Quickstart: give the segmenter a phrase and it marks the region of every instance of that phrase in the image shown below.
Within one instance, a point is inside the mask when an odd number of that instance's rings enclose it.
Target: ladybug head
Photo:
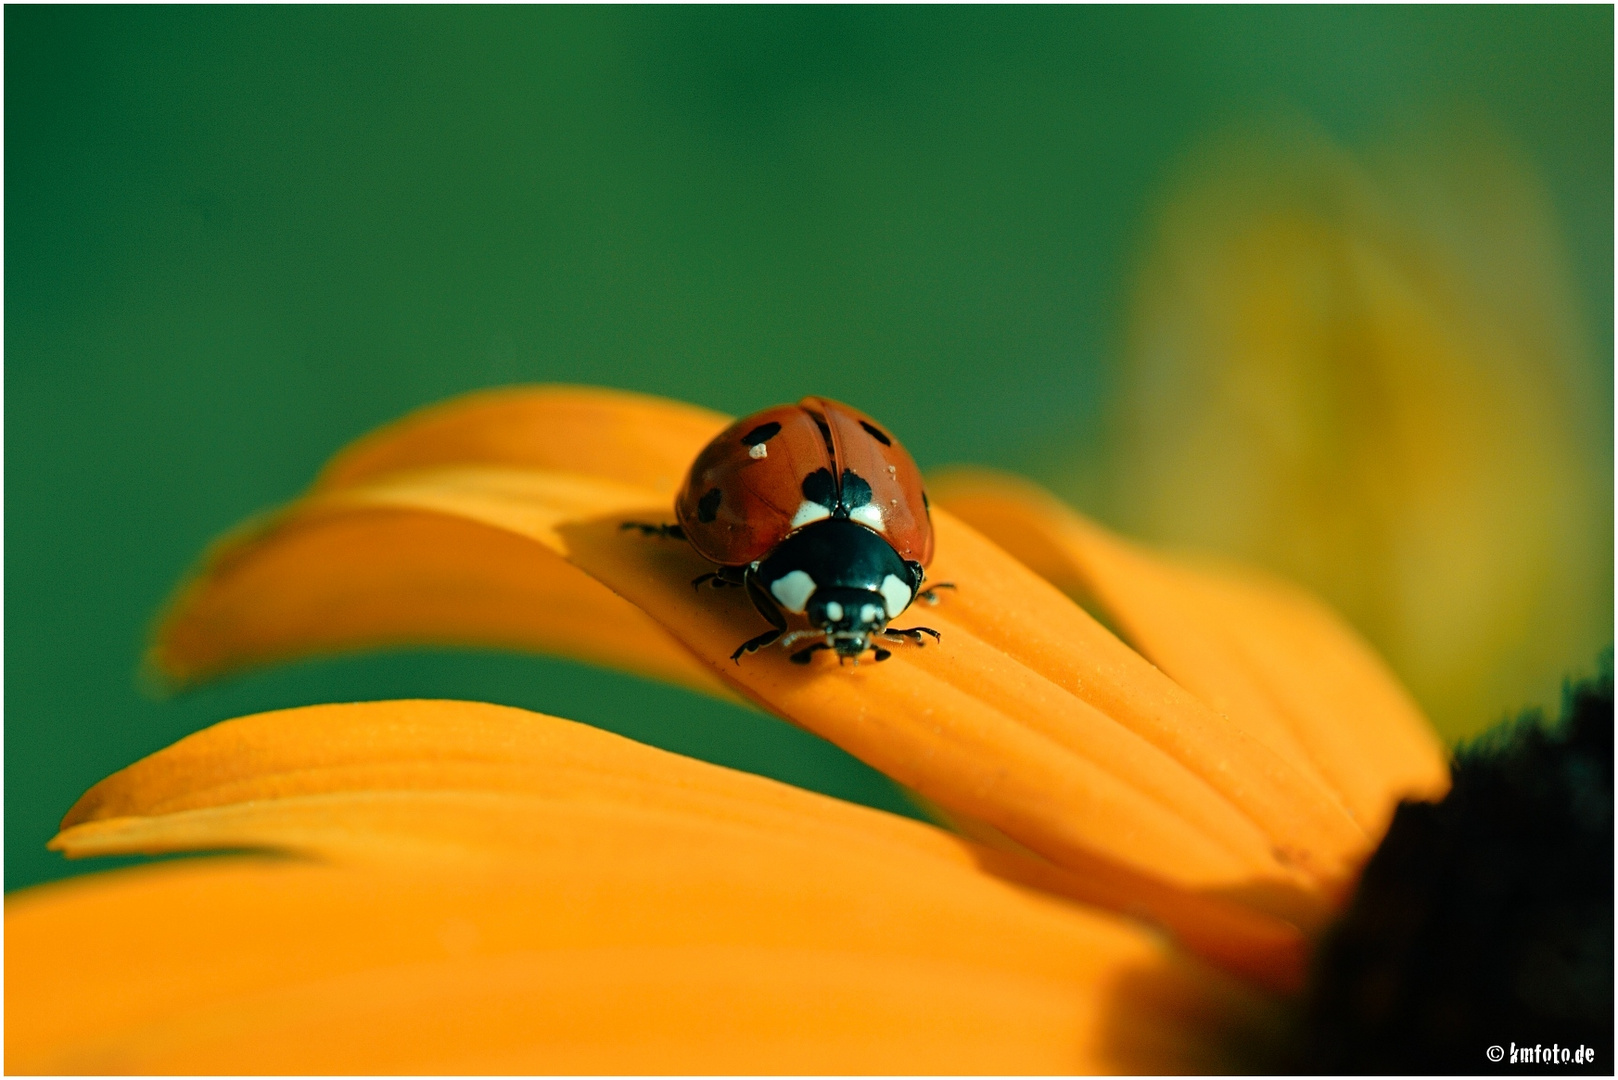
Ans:
[[[825,633],[827,643],[841,656],[856,658],[872,647],[872,638],[886,627],[889,617],[881,595],[870,590],[851,588],[831,588],[816,591],[808,603],[806,614],[811,625]]]

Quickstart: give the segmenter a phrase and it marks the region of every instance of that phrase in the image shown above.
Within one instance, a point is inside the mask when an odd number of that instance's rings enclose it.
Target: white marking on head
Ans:
[[[885,520],[878,506],[868,504],[854,509],[850,513],[851,519],[867,525],[879,532],[885,532]]]
[[[770,591],[775,597],[788,611],[798,614],[804,613],[809,599],[816,590],[816,582],[803,570],[794,570],[773,582],[770,586]]]
[[[828,620],[834,622],[839,621],[843,618],[844,612],[841,604],[835,601],[828,601],[825,606],[825,613]]]
[[[810,523],[831,517],[831,510],[820,504],[805,500],[799,507],[792,520],[791,526],[794,530]]]
[[[766,444],[761,442],[750,447],[749,452],[749,457],[756,460],[766,458],[768,453]]]
[[[860,621],[862,625],[869,626],[881,620],[882,616],[882,609],[874,604],[867,604],[862,606],[860,613]]]
[[[910,586],[895,575],[887,574],[879,589],[885,603],[889,619],[894,618],[907,608],[913,598]]]

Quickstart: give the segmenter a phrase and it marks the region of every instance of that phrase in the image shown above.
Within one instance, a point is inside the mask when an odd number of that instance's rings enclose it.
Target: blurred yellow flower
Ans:
[[[1602,388],[1587,353],[1548,199],[1519,156],[1484,121],[1454,114],[1414,129],[1380,153],[1359,159],[1298,123],[1245,130],[1213,144],[1188,164],[1161,217],[1141,273],[1121,380],[1111,495],[1081,495],[1131,531],[1160,542],[1224,552],[1272,568],[1320,592],[1376,643],[1450,738],[1474,732],[1529,703],[1554,704],[1561,680],[1611,641],[1613,590],[1610,388]]]
[[[12,1071],[323,1072],[1063,1072],[1225,1069],[1221,1039],[1267,1020],[1264,992],[1298,988],[1310,940],[1338,907],[1401,797],[1437,797],[1449,783],[1443,752],[1414,705],[1355,634],[1308,596],[1248,572],[1159,561],[1013,479],[981,472],[936,478],[937,575],[959,586],[927,619],[944,632],[943,646],[900,650],[882,667],[797,667],[769,650],[738,666],[728,656],[752,618],[739,596],[690,590],[702,561],[685,545],[622,531],[621,522],[665,517],[685,466],[726,419],[685,405],[610,391],[538,387],[478,394],[409,417],[342,452],[303,499],[223,540],[159,626],[151,663],[179,682],[307,653],[429,641],[550,650],[749,700],[839,744],[917,792],[955,833],[680,757],[556,718],[473,702],[399,702],[320,706],[239,719],[205,730],[102,781],[73,807],[52,845],[69,854],[241,850],[275,853],[167,863],[47,885],[7,898],[6,1066]],[[1118,639],[1063,591],[1079,593],[1135,646]]]

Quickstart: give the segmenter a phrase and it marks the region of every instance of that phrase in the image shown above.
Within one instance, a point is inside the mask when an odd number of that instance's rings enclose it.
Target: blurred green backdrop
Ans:
[[[411,408],[470,388],[524,380],[601,383],[680,397],[737,414],[811,391],[843,398],[885,418],[927,468],[967,460],[1016,469],[1060,487],[1052,466],[1099,439],[1140,239],[1174,164],[1207,132],[1266,109],[1291,108],[1352,148],[1414,109],[1459,98],[1485,108],[1533,159],[1561,220],[1598,385],[1611,389],[1613,28],[1611,8],[1095,9],[47,8],[5,9],[6,491],[5,888],[82,870],[43,850],[62,812],[93,781],[190,731],[235,714],[307,702],[407,696],[473,696],[600,723],[646,741],[898,810],[904,801],[879,775],[787,725],[625,677],[541,659],[442,652],[322,661],[250,676],[166,702],[140,693],[134,676],[149,619],[207,541],[249,513],[291,497],[341,443]]]

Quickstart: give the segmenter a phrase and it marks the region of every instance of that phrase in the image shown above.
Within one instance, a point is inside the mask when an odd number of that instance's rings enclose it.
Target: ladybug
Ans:
[[[675,501],[678,526],[625,523],[646,533],[684,539],[719,569],[696,578],[692,585],[741,586],[772,629],[742,643],[732,655],[733,661],[778,641],[789,647],[810,638],[814,642],[792,654],[792,662],[806,665],[817,650],[832,650],[842,658],[858,658],[871,649],[879,662],[892,654],[879,643],[940,637],[932,628],[890,629],[888,624],[919,598],[936,604],[933,590],[921,588],[934,550],[930,512],[919,470],[906,450],[870,417],[844,404],[809,396],[797,404],[772,407],[739,420],[713,439],[697,456]],[[808,626],[789,630],[788,615],[800,617]]]

